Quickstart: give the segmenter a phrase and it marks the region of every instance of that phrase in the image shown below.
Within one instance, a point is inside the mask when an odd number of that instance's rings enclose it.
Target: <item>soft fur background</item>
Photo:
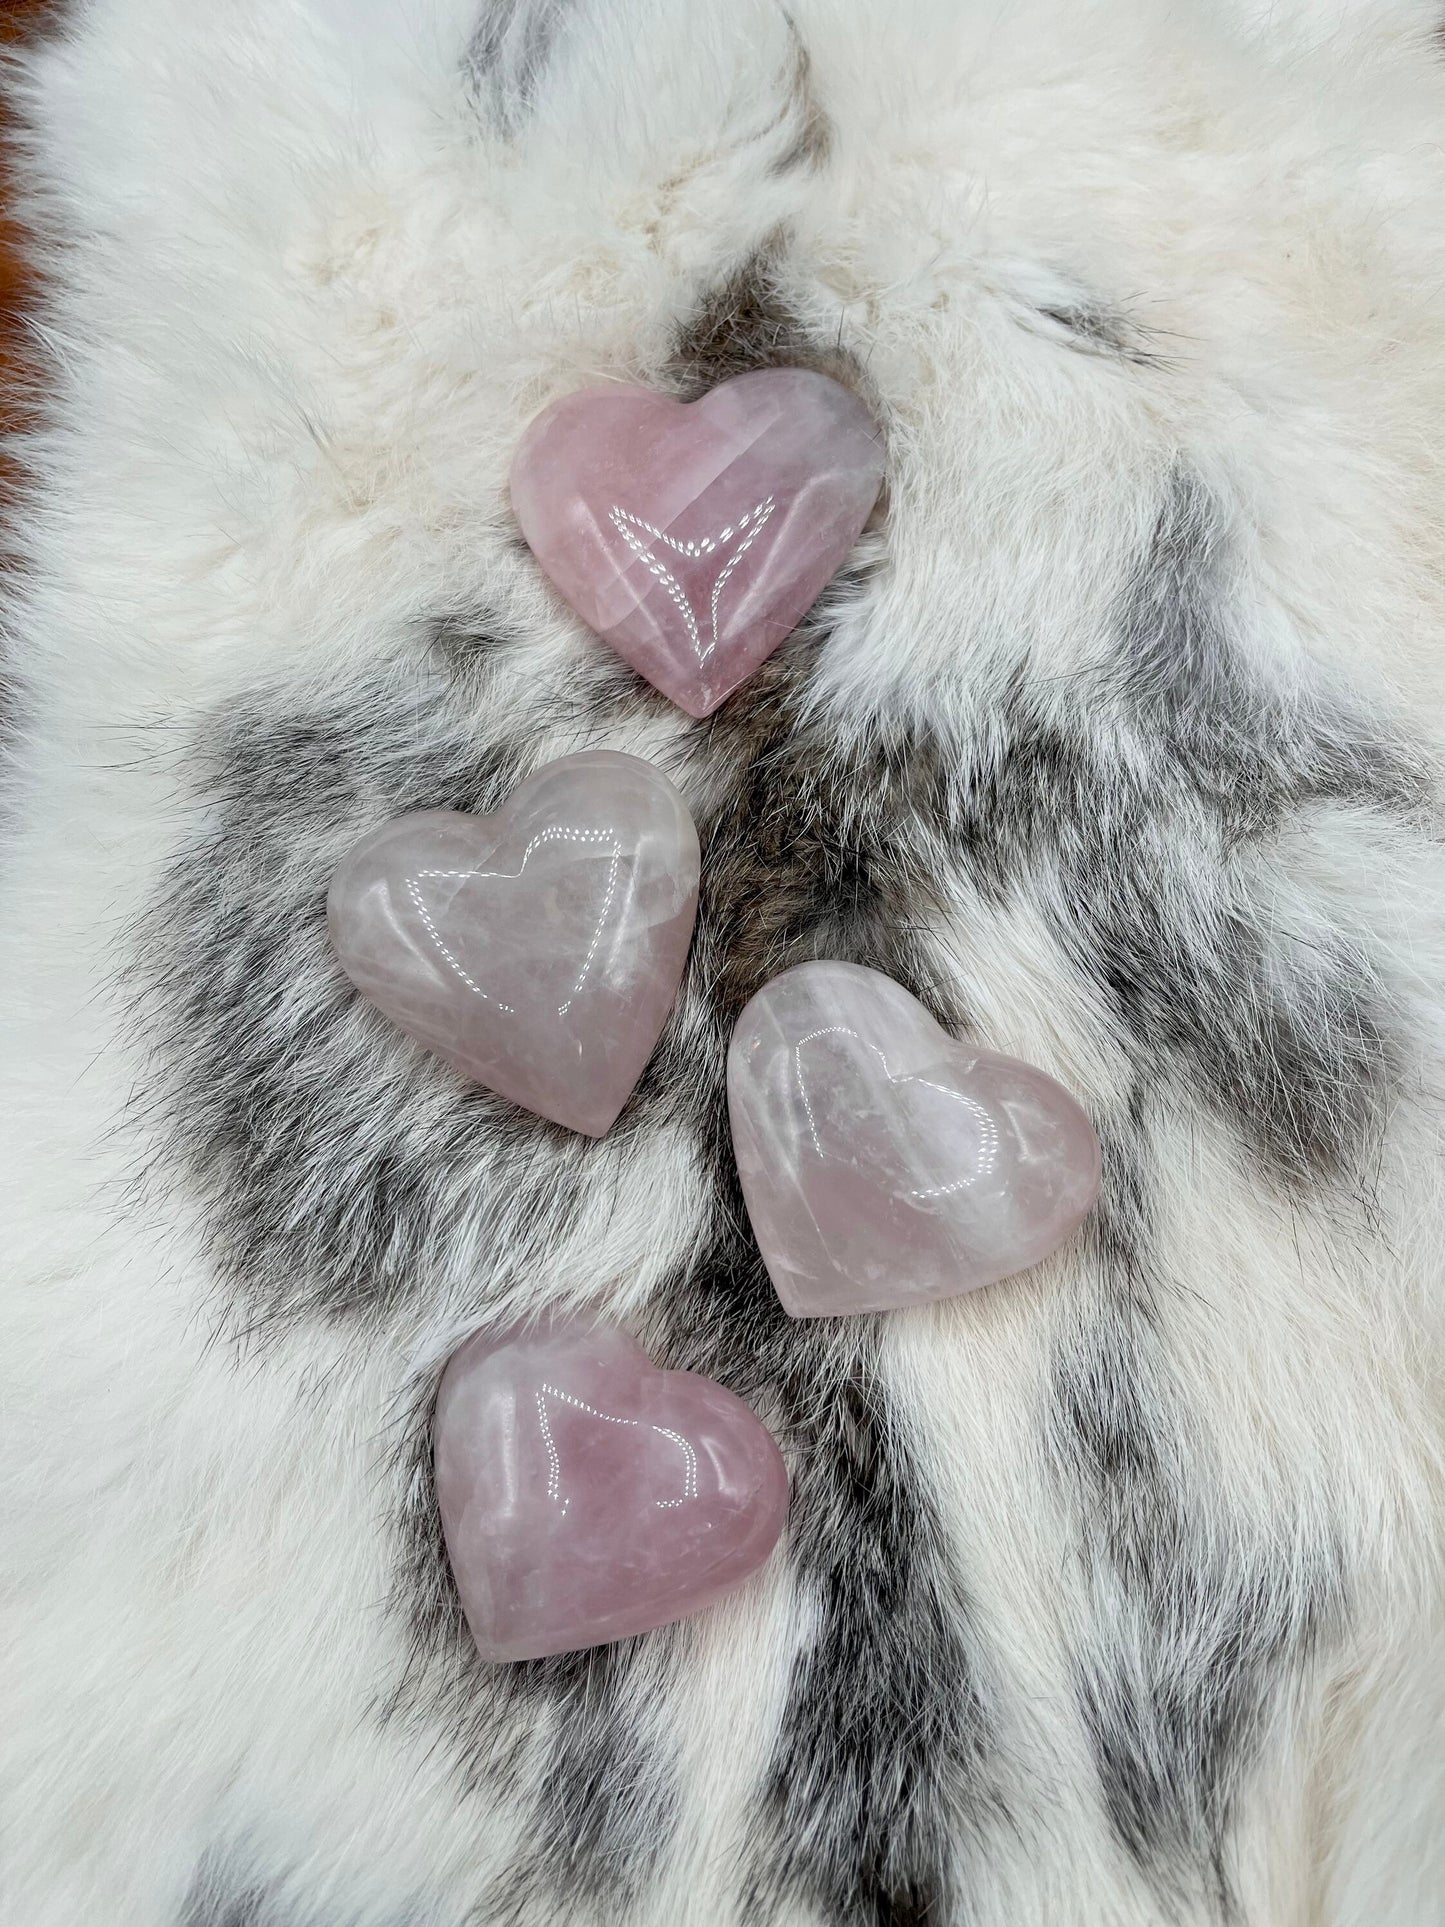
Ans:
[[[1444,1919],[1440,1177],[1445,909],[1436,798],[1445,697],[1445,67],[1430,5],[1114,0],[491,0],[88,0],[18,74],[52,295],[38,328],[53,401],[35,438],[9,616],[12,838],[3,881],[4,1464],[0,1730],[5,1919],[34,1927],[458,1927],[463,1922],[1013,1927],[1215,1922],[1427,1927]],[[323,939],[325,877],[351,840],[403,808],[492,805],[526,769],[588,741],[648,754],[683,784],[705,840],[706,900],[686,996],[635,1101],[609,1140],[585,1144],[463,1086],[350,998]],[[983,1042],[1036,1060],[1083,1093],[1106,1140],[1106,1198],[1087,1239],[1029,1278],[930,1311],[816,1327],[781,1318],[738,1210],[721,1107],[720,1054],[740,1003],[775,969],[814,954],[878,963]],[[439,1548],[426,1464],[438,1365],[464,1332],[554,1302],[597,1304],[746,1395],[779,1434],[795,1475],[790,1538],[763,1579],[711,1616],[615,1649],[489,1673],[469,1654]],[[888,512],[804,632],[709,725],[682,718],[579,632],[522,553],[505,506],[509,450],[536,409],[581,381],[638,378],[687,394],[743,365],[822,365],[866,395],[890,444]]]

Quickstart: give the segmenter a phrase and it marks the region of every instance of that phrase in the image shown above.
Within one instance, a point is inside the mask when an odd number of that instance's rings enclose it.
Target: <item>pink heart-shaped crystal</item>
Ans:
[[[467,1619],[483,1657],[501,1662],[582,1649],[655,1628],[707,1606],[740,1584],[766,1560],[783,1528],[788,1500],[787,1473],[775,1442],[744,1402],[715,1383],[693,1373],[659,1371],[632,1338],[605,1325],[564,1324],[495,1340],[480,1334],[453,1355],[441,1380],[434,1429],[436,1488],[449,1557]]]
[[[734,1148],[750,1219],[769,1272],[786,1310],[798,1317],[890,1309],[970,1291],[1038,1263],[1074,1231],[1096,1200],[1101,1156],[1094,1128],[1076,1101],[1054,1080],[1023,1062],[956,1042],[901,986],[875,971],[833,961],[795,967],[768,983],[742,1013],[729,1051],[728,1086]]]
[[[462,1072],[536,1113],[595,1137],[607,1131],[642,1073],[678,990],[696,913],[699,867],[697,832],[678,792],[658,770],[632,756],[595,750],[552,762],[520,785],[503,808],[485,817],[440,810],[395,819],[353,850],[335,872],[327,904],[335,953],[357,988],[409,1034]]]
[[[531,423],[517,450],[511,476],[511,499],[523,534],[547,575],[579,616],[641,674],[693,717],[709,715],[786,638],[839,567],[862,530],[882,486],[883,458],[880,434],[863,405],[839,383],[812,371],[775,368],[738,376],[688,405],[633,386],[596,387],[564,396]]]

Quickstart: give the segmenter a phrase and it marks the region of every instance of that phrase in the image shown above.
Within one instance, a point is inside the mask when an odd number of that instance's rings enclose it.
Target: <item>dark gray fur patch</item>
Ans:
[[[1234,619],[1226,534],[1218,511],[1199,484],[1181,476],[1166,503],[1121,622],[1120,718],[1146,748],[1148,774],[1140,784],[1152,822],[1129,823],[1135,805],[1127,784],[1103,783],[1102,849],[1072,867],[1085,915],[1075,921],[1144,1061],[1165,1050],[1181,1058],[1267,1166],[1290,1183],[1357,1174],[1382,1124],[1399,1067],[1384,1016],[1390,1002],[1362,945],[1346,931],[1298,942],[1270,924],[1247,884],[1240,858],[1297,812],[1339,802],[1363,806],[1394,820],[1416,816],[1428,801],[1424,767],[1409,745],[1342,701],[1308,686],[1286,701],[1246,660]]]
[[[745,1917],[767,1922],[799,1904],[818,1909],[823,1920],[914,1927],[961,1919],[954,1869],[967,1848],[1008,1813],[993,1709],[967,1593],[919,1478],[914,1445],[877,1374],[873,1323],[843,1331],[787,1327],[743,1222],[741,1200],[721,1173],[717,1236],[711,1251],[679,1282],[662,1352],[670,1361],[724,1378],[752,1400],[776,1434],[794,1470],[790,1552],[801,1597],[817,1621],[796,1661],[756,1820]]]
[[[589,1654],[585,1664],[562,1668],[563,1680],[547,1682],[556,1730],[545,1769],[533,1797],[521,1853],[494,1881],[487,1895],[485,1918],[496,1923],[537,1919],[537,1902],[551,1900],[547,1920],[613,1918],[638,1899],[655,1867],[667,1856],[677,1819],[677,1797],[666,1752],[661,1755],[645,1721],[658,1670],[649,1666],[645,1682],[637,1679],[640,1641],[634,1640]],[[667,1650],[676,1640],[667,1631],[651,1642]]]
[[[951,774],[950,832],[980,891],[1001,901],[1019,893],[1043,909],[1076,969],[1101,983],[1143,1079],[1156,1080],[1172,1067],[1188,1100],[1203,1096],[1233,1125],[1260,1164],[1287,1184],[1359,1175],[1385,1115],[1398,1068],[1383,1014],[1389,1006],[1365,948],[1346,931],[1297,943],[1256,902],[1246,859],[1294,813],[1322,803],[1354,802],[1397,819],[1420,811],[1426,794],[1421,767],[1407,748],[1343,705],[1307,689],[1286,703],[1247,662],[1231,630],[1227,551],[1218,514],[1199,485],[1181,479],[1170,497],[1121,611],[1116,656],[1068,689],[1015,676]]]
[[[688,400],[737,375],[775,366],[809,367],[852,386],[857,386],[857,365],[840,349],[817,343],[804,329],[786,291],[784,251],[780,240],[765,245],[716,281],[699,299],[685,325],[679,331],[661,374]]]
[[[535,98],[557,38],[573,8],[573,0],[486,0],[467,51],[466,64],[479,98],[484,100],[502,132],[509,137],[517,135]]]
[[[1047,1446],[1069,1499],[1095,1616],[1073,1659],[1080,1710],[1093,1748],[1102,1798],[1115,1836],[1165,1898],[1204,1898],[1224,1920],[1233,1917],[1230,1823],[1242,1778],[1255,1759],[1268,1717],[1288,1699],[1320,1639],[1341,1626],[1347,1607],[1336,1549],[1277,1519],[1272,1536],[1241,1524],[1218,1495],[1218,1481],[1185,1444],[1176,1416],[1183,1402],[1170,1377],[1153,1321],[1160,1283],[1152,1276],[1147,1177],[1137,1132],[1106,1137],[1106,1180],[1101,1206],[1087,1230],[1089,1270],[1099,1280],[1098,1295],[1058,1350]],[[1211,1508],[1192,1496],[1207,1486],[1217,1492]]]
[[[258,1880],[244,1869],[252,1864],[246,1856],[237,1857],[218,1851],[204,1855],[179,1916],[178,1927],[354,1927],[357,1916],[349,1907],[341,1914],[329,1908],[317,1909],[298,1898],[292,1899],[283,1881]],[[429,1910],[407,1910],[394,1916],[390,1927],[434,1927],[435,1917]]]
[[[914,1449],[874,1372],[866,1344],[852,1358],[835,1342],[799,1388],[802,1400],[782,1400],[777,1424],[797,1455],[792,1550],[800,1587],[820,1613],[816,1636],[797,1661],[766,1790],[767,1833],[756,1858],[755,1893],[810,1902],[829,1920],[881,1922],[900,1927],[961,1918],[954,1870],[964,1848],[1006,1814],[995,1721],[981,1675],[978,1633],[941,1526],[921,1490]]]
[[[208,1253],[258,1327],[285,1313],[377,1313],[469,1268],[480,1235],[521,1265],[534,1262],[568,1227],[588,1160],[583,1142],[440,1070],[355,997],[330,952],[323,911],[330,874],[346,848],[387,817],[420,807],[492,808],[528,766],[521,743],[480,741],[475,714],[462,690],[432,670],[363,684],[305,716],[275,717],[261,701],[220,720],[202,771],[209,807],[203,831],[178,861],[140,936],[139,959],[156,1070],[153,1111],[208,1204]]]
[[[272,1906],[266,1885],[253,1882],[222,1857],[214,1854],[206,1856],[196,1874],[181,1914],[180,1927],[292,1927],[294,1918]]]
[[[1361,803],[1393,814],[1414,814],[1426,800],[1425,766],[1403,739],[1394,742],[1342,698],[1332,702],[1319,687],[1303,687],[1287,702],[1251,663],[1235,610],[1230,531],[1222,511],[1196,477],[1177,473],[1119,615],[1121,714],[1150,738],[1154,760],[1167,765],[1179,790],[1192,790],[1220,825],[1225,852],[1238,841],[1274,828],[1287,810],[1325,802]]]

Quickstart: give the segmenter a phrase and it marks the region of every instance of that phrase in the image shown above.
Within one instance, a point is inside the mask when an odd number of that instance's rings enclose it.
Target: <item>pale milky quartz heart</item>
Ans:
[[[389,823],[350,853],[333,878],[327,910],[333,946],[351,981],[407,1033],[461,1071],[535,1113],[594,1136],[607,1131],[642,1073],[677,993],[698,903],[699,849],[695,828],[679,794],[661,772],[629,755],[594,750],[552,762],[520,785],[503,808],[486,817],[442,810],[408,815]]]
[[[728,1057],[728,1087],[734,1146],[747,1207],[764,1260],[786,1310],[798,1317],[883,1310],[967,1292],[1040,1262],[1074,1231],[1096,1200],[1101,1175],[1098,1139],[1083,1110],[1058,1083],[1025,1063],[957,1042],[901,987],[875,970],[821,961],[785,971],[751,1000],[738,1023]]]
[[[586,389],[561,398],[531,424],[519,444],[511,475],[511,498],[520,528],[540,565],[572,608],[630,664],[688,714],[707,716],[787,637],[847,556],[879,495],[883,474],[882,438],[866,409],[847,389],[824,375],[800,369],[772,369],[738,376],[690,404],[622,385]]]
[[[658,1371],[634,1340],[608,1325],[564,1324],[496,1340],[479,1335],[453,1355],[441,1380],[434,1427],[436,1488],[450,1562],[469,1624],[484,1659],[507,1661],[577,1650],[647,1631],[704,1608],[739,1585],[767,1559],[783,1527],[788,1504],[788,1475],[772,1438],[744,1402],[710,1380],[690,1373]]]

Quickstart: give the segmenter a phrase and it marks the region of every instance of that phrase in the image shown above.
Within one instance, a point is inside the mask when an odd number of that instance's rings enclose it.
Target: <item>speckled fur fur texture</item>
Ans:
[[[1445,56],[1428,6],[1120,0],[466,0],[87,0],[13,74],[49,300],[37,327],[51,401],[31,439],[7,621],[13,711],[0,932],[5,1285],[0,1296],[0,1893],[16,1927],[1438,1927],[1445,1907],[1441,1123],[1445,1092],[1445,882],[1438,797],[1445,701]],[[705,844],[700,931],[677,1013],[612,1136],[586,1143],[465,1086],[352,997],[325,944],[325,880],[347,844],[399,810],[490,806],[544,759],[596,742],[650,756],[684,788]],[[1084,1096],[1106,1146],[1104,1201],[1084,1238],[1035,1273],[969,1299],[878,1320],[790,1324],[761,1273],[730,1164],[721,1075],[731,1022],[770,973],[815,955],[885,968],[964,1034],[1038,1062]],[[783,1444],[795,1486],[788,1537],[762,1578],[711,1615],[612,1649],[489,1671],[468,1651],[426,1471],[430,1406],[441,1361],[465,1333],[555,1305],[596,1307],[750,1399]],[[821,366],[866,397],[889,449],[886,508],[800,633],[709,723],[675,713],[577,627],[522,550],[505,502],[509,451],[534,411],[581,382],[640,379],[685,396],[742,367]]]

